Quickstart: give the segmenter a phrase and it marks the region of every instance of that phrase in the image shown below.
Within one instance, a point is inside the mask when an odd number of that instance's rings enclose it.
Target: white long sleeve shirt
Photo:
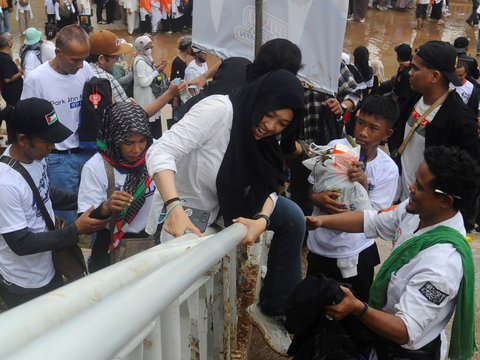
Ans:
[[[388,287],[387,301],[382,311],[398,316],[403,320],[407,329],[409,339],[407,344],[402,346],[407,349],[419,349],[429,343],[442,333],[442,360],[445,356],[446,348],[446,340],[443,330],[451,317],[456,307],[458,291],[463,277],[463,268],[460,253],[450,244],[438,244],[421,251],[406,264],[397,271],[392,274]],[[466,235],[462,216],[459,211],[454,217],[416,232],[420,222],[419,215],[406,213],[408,199],[392,210],[384,212],[364,211],[364,231],[367,238],[381,238],[394,241],[393,252],[391,256],[395,256],[395,249],[403,243],[432,229],[439,226],[447,226],[459,231],[462,235]]]
[[[147,166],[150,176],[165,170],[171,170],[175,172],[175,184],[179,196],[187,206],[211,212],[208,225],[210,225],[216,220],[219,210],[216,182],[217,175],[230,141],[233,118],[233,107],[227,95],[213,95],[199,102],[176,124],[168,131],[154,144],[149,149],[146,156]],[[155,192],[152,206],[146,229],[147,233],[154,234],[157,228],[157,219],[163,207],[164,203],[159,192]],[[274,192],[270,196],[276,205],[277,196]]]

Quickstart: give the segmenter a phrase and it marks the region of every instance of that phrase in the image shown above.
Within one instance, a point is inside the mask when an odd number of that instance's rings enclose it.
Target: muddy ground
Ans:
[[[472,10],[472,2],[467,0],[453,0],[449,5],[451,15],[445,18],[447,24],[443,26],[427,22],[425,29],[419,30],[412,29],[415,24],[414,11],[402,12],[390,10],[381,12],[375,9],[370,9],[367,15],[366,22],[362,24],[358,22],[347,22],[344,48],[351,53],[360,44],[368,47],[371,59],[380,59],[385,67],[385,76],[388,78],[395,74],[397,68],[396,55],[393,48],[402,42],[411,45],[413,49],[430,40],[441,40],[453,43],[454,39],[459,36],[465,36],[470,39],[470,48],[467,52],[474,56],[476,52],[476,39],[478,28],[469,26],[464,22]],[[161,33],[151,37],[155,45],[153,55],[156,60],[165,59],[172,61],[177,54],[177,39],[187,33],[180,33],[169,35]],[[266,346],[260,333],[254,329],[250,360],[262,360],[285,359],[277,355]],[[112,25],[97,25],[95,15],[92,20],[95,30],[108,29],[115,32],[118,36],[132,43],[137,35],[131,36],[127,34],[125,27],[119,19]],[[30,25],[42,31],[46,20],[43,4],[41,0],[32,1],[34,18]],[[19,50],[24,38],[18,31],[18,25],[12,13],[10,13],[10,30],[14,39],[13,56],[17,59]],[[471,244],[477,270],[480,269],[480,235],[472,235],[473,240]],[[475,286],[477,311],[476,315],[477,343],[480,342],[478,334],[480,327],[480,305],[478,289],[480,280],[477,275]],[[382,240],[377,240],[382,260],[386,258],[390,252],[390,244]],[[165,109],[162,113],[162,119],[169,118],[170,109]],[[211,67],[217,59],[210,55],[207,62]],[[131,58],[131,53],[126,56],[127,60]],[[166,73],[171,71],[167,66]],[[474,359],[480,359],[479,355]]]

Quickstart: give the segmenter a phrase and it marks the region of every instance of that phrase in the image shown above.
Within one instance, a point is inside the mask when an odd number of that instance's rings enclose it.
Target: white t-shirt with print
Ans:
[[[401,157],[402,173],[400,180],[400,201],[403,201],[409,197],[409,187],[415,180],[415,173],[420,163],[424,160],[423,153],[425,149],[425,128],[427,123],[431,122],[439,110],[441,106],[437,106],[418,126],[407,145]],[[415,123],[431,106],[425,104],[423,96],[422,96],[414,107],[405,126],[404,139],[406,138]]]
[[[472,95],[474,89],[474,85],[469,81],[466,78],[461,86],[457,86],[452,83],[449,84],[449,87],[455,89],[456,91],[460,96],[465,104],[468,104]],[[480,103],[479,105],[479,110],[480,108]]]
[[[21,256],[16,255],[7,244],[1,234],[9,233],[27,228],[29,232],[37,233],[49,231],[47,226],[37,206],[36,200],[30,187],[21,174],[4,163],[0,163],[0,192],[1,196],[0,207],[0,272],[5,280],[23,288],[39,288],[49,284],[55,273],[53,265],[51,251]],[[47,165],[43,159],[29,164],[22,163],[23,167],[28,171],[37,187],[51,218],[54,219],[54,214],[50,196],[50,184],[47,174]],[[5,150],[4,155],[9,156],[10,147]]]
[[[78,212],[82,213],[88,210],[92,205],[96,208],[101,204],[107,200],[108,179],[102,156],[98,152],[83,167],[79,189],[78,198]],[[127,232],[132,233],[139,233],[145,229],[153,198],[156,188],[153,179],[150,185],[146,192],[146,202],[128,228]],[[119,191],[124,190],[124,186],[127,175],[119,172],[114,167],[115,190]]]
[[[82,96],[85,83],[91,79],[95,74],[88,63],[83,62],[83,68],[73,75],[63,75],[56,72],[47,61],[39,66],[29,74],[24,83],[21,99],[36,97],[50,101],[61,123],[71,130],[74,133],[64,141],[56,145],[56,149],[61,150],[66,150],[79,147],[79,143],[77,130],[80,122],[80,113],[82,102]]]
[[[368,180],[368,193],[373,210],[379,210],[391,206],[395,195],[398,182],[399,171],[397,166],[393,160],[382,150],[378,148],[376,157],[367,163],[365,172]],[[374,239],[367,239],[363,233],[354,234],[321,228],[309,232],[307,243],[309,250],[316,254],[326,257],[333,258],[346,258],[360,253],[360,252],[373,244]],[[334,145],[338,143],[347,145],[349,140],[343,139],[331,141],[329,145]],[[320,215],[320,208],[315,205],[312,216],[316,216]],[[309,180],[312,185],[315,181],[311,174]]]

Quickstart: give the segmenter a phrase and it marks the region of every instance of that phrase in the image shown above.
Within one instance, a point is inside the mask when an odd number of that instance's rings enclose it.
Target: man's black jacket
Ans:
[[[431,122],[425,126],[425,148],[442,145],[447,146],[455,146],[468,152],[473,158],[480,162],[480,142],[478,132],[478,125],[477,118],[456,92],[452,91],[447,98]],[[423,94],[418,93],[413,93],[401,108],[398,120],[394,126],[394,132],[388,141],[388,145],[390,152],[399,148],[403,141],[405,136],[405,126],[412,110]]]

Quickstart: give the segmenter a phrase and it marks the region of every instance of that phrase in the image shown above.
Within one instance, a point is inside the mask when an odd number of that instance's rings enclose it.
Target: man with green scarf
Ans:
[[[424,160],[417,169],[415,181],[410,187],[410,197],[396,207],[381,211],[350,212],[328,216],[306,217],[307,229],[312,230],[321,227],[348,232],[364,232],[368,238],[380,237],[386,240],[394,240],[392,253],[382,266],[371,288],[369,305],[362,302],[344,287],[345,297],[341,303],[326,307],[326,313],[337,320],[351,314],[380,336],[374,343],[371,359],[444,359],[446,355],[446,338],[443,330],[455,311],[448,357],[452,359],[470,359],[476,349],[474,325],[475,319],[474,287],[475,275],[472,253],[465,239],[466,234],[460,208],[478,195],[480,174],[480,167],[463,151],[455,148],[431,147],[424,151]]]

